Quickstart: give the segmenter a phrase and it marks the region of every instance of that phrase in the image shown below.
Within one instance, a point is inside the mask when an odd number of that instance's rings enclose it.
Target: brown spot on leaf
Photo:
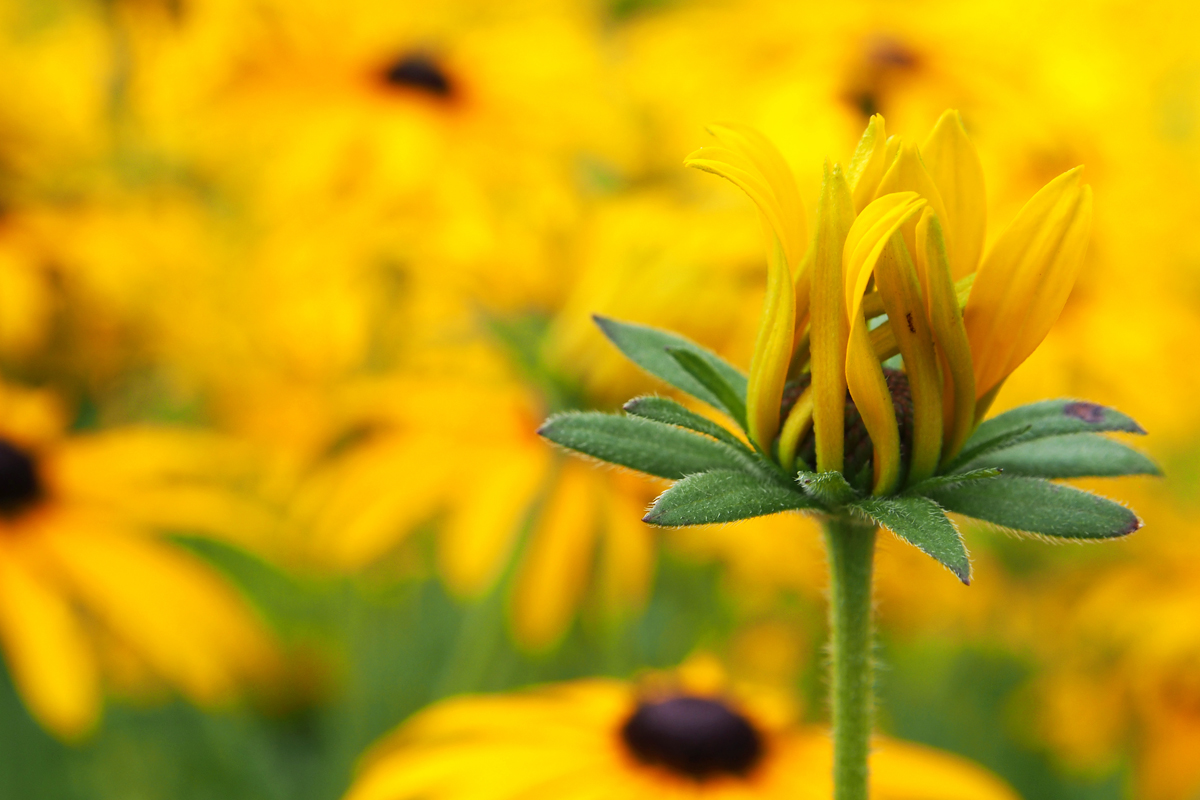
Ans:
[[[1105,411],[1104,407],[1097,404],[1086,402],[1073,402],[1063,407],[1063,412],[1066,416],[1073,417],[1090,424],[1099,424],[1103,422],[1105,418]]]

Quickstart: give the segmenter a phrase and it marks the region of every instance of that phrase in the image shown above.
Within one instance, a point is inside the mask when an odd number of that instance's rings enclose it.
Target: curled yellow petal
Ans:
[[[1081,266],[1090,235],[1092,202],[1090,188],[1082,184],[1082,166],[1056,177],[1031,198],[985,258],[977,274],[964,313],[964,323],[972,353],[977,398],[987,394],[1032,353],[1061,313]]]
[[[876,114],[871,117],[847,169],[847,181],[853,193],[853,205],[856,212],[865,208],[876,195],[876,189],[886,170],[888,163],[887,154],[888,146],[884,119],[882,115]]]
[[[839,166],[830,167],[826,165],[821,197],[817,209],[817,228],[813,246],[810,343],[812,384],[812,412],[816,450],[817,471],[842,471],[844,455],[845,363],[849,329],[843,290],[842,255],[847,235],[854,220],[854,209],[850,188]]]
[[[943,427],[942,408],[942,379],[916,271],[900,231],[895,231],[889,239],[874,269],[876,283],[895,333],[909,383],[913,409],[913,439],[907,481],[912,484],[934,475],[941,456]]]
[[[843,251],[844,289],[850,324],[850,333],[845,364],[847,386],[872,441],[874,452],[874,494],[885,494],[896,488],[900,475],[899,432],[890,393],[873,347],[862,310],[863,294],[883,251],[895,233],[925,207],[925,202],[911,191],[883,196],[867,206],[852,225]]]
[[[813,386],[810,384],[795,402],[780,432],[778,450],[778,460],[785,470],[792,471],[795,466],[795,460],[800,440],[809,429],[813,422],[814,396]]]
[[[716,174],[729,180],[748,194],[755,203],[770,230],[782,243],[789,269],[796,270],[803,255],[806,242],[806,226],[803,205],[793,174],[783,157],[766,137],[751,127],[737,125],[713,125],[708,129],[719,145],[702,147],[685,158],[685,165]]]
[[[747,431],[752,442],[767,453],[779,428],[779,409],[795,337],[798,297],[807,306],[808,281],[802,277],[797,281],[805,240],[805,226],[803,208],[790,168],[772,144],[758,132],[746,127],[722,125],[709,128],[718,142],[718,146],[701,148],[685,160],[686,165],[725,177],[747,193],[758,207],[768,242],[768,267],[766,299],[751,364],[747,392]],[[807,316],[806,306],[798,311],[801,316]]]
[[[945,229],[952,231],[952,235],[946,238],[953,241],[953,247],[948,249],[952,276],[957,280],[975,271],[982,253],[986,230],[986,197],[983,169],[974,146],[967,136],[959,112],[949,109],[941,117],[921,149],[926,169],[940,192],[945,216],[939,216]]]
[[[780,408],[794,341],[795,311],[794,287],[789,279],[781,244],[776,240],[768,265],[768,286],[755,347],[751,360],[747,388],[747,432],[751,441],[765,453],[769,453],[771,445],[779,428]]]
[[[917,264],[928,316],[944,369],[943,396],[944,429],[943,462],[955,457],[974,425],[975,396],[973,367],[958,294],[953,280],[939,219],[927,208],[916,226],[916,246]]]

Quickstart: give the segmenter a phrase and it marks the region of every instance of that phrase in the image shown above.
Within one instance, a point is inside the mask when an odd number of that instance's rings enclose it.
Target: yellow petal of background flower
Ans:
[[[984,244],[986,231],[987,205],[983,169],[974,146],[966,134],[958,111],[948,110],[941,117],[921,149],[921,155],[930,176],[940,192],[944,210],[943,228],[953,231],[952,246],[947,248],[953,278],[957,280],[974,271],[978,267]]]
[[[106,529],[102,522],[82,518],[66,520],[44,536],[47,553],[66,585],[109,628],[134,648],[157,674],[199,704],[229,700],[244,681],[264,678],[276,667],[276,655],[268,635],[239,596],[208,567],[182,552],[147,538]]]
[[[596,540],[595,508],[598,498],[597,480],[601,480],[590,465],[572,460],[563,462],[561,472],[530,539],[518,575],[512,602],[513,626],[518,639],[527,646],[539,649],[549,646],[563,633],[579,602]]]
[[[538,442],[524,448],[486,448],[472,454],[478,463],[488,465],[476,478],[470,489],[463,492],[439,536],[438,552],[440,571],[452,591],[465,596],[477,595],[487,590],[509,557],[524,518],[531,508],[536,492],[544,477],[550,452]]]
[[[907,250],[901,233],[898,229],[890,238],[874,268],[876,284],[895,333],[909,383],[913,407],[913,439],[907,481],[910,485],[933,475],[941,457],[943,428],[942,401],[942,379],[916,270]]]
[[[839,166],[827,166],[818,207],[812,272],[811,341],[812,408],[817,471],[841,471],[843,464],[845,396],[845,365],[849,326],[844,297],[842,256],[847,234],[854,221],[854,207],[849,186]],[[882,130],[883,121],[879,116],[878,126]]]
[[[1056,177],[1029,200],[1006,231],[1000,236],[980,267],[964,312],[964,323],[972,351],[977,397],[983,397],[1030,355],[1059,316],[1079,272],[1091,232],[1091,188],[1082,185],[1082,166]]]
[[[97,666],[83,630],[66,600],[40,577],[19,545],[0,539],[0,641],[3,645],[7,664],[22,698],[38,721],[63,738],[74,739],[93,728],[99,714],[100,700]]]
[[[906,192],[883,196],[865,208],[849,231],[844,251],[844,288],[850,323],[850,333],[846,358],[847,387],[871,438],[874,450],[874,494],[886,494],[894,489],[900,476],[899,432],[891,397],[879,362],[875,355],[861,307],[864,292],[877,262],[892,236],[926,204],[914,193]]]
[[[941,225],[930,209],[925,209],[916,227],[917,269],[925,299],[928,316],[943,367],[943,404],[944,426],[943,461],[954,458],[974,426],[975,404],[974,375],[969,344],[964,326],[961,308],[941,233]]]

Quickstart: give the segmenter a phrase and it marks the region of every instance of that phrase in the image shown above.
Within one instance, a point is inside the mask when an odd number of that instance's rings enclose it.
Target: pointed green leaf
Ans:
[[[800,472],[795,480],[806,494],[822,506],[826,508],[834,508],[845,505],[860,497],[859,493],[848,483],[840,472],[834,471],[823,472]]]
[[[571,412],[553,416],[544,423],[537,433],[564,447],[600,460],[668,479],[678,479],[690,474],[717,469],[750,470],[758,472],[759,468],[749,457],[727,445],[674,426],[636,417],[614,415],[595,412]]]
[[[1023,441],[975,459],[968,467],[993,467],[1002,469],[1006,474],[1048,478],[1101,477],[1129,475],[1160,475],[1160,471],[1148,457],[1120,442],[1096,434],[1081,433],[1046,437],[1030,441]]]
[[[710,472],[692,475],[680,480],[658,498],[643,520],[650,524],[667,527],[721,523],[768,515],[791,510],[814,509],[814,503],[800,492],[767,482],[742,472],[716,470]]]
[[[744,443],[722,426],[691,411],[679,403],[668,398],[653,396],[643,396],[629,400],[623,408],[629,414],[667,424],[681,427],[703,433],[726,443],[745,452],[750,452]]]
[[[668,354],[677,361],[684,370],[698,381],[718,399],[721,408],[726,411],[739,426],[746,430],[746,411],[744,395],[739,397],[736,389],[729,384],[708,361],[690,350],[672,347],[667,349]]]
[[[676,334],[646,326],[622,322],[594,314],[594,320],[608,339],[630,359],[651,374],[718,409],[725,410],[720,398],[712,392],[686,370],[667,352],[668,348],[687,350],[709,363],[733,390],[744,406],[747,382],[746,376],[712,352]]]
[[[952,522],[935,502],[924,497],[900,496],[896,497],[868,497],[852,503],[851,507],[871,518],[875,523],[884,527],[933,558],[951,571],[965,584],[970,584],[970,564],[968,554],[960,534]]]
[[[984,456],[1026,440],[1033,426],[1027,425],[1016,429],[1002,432],[993,437],[984,439],[972,436],[957,457],[952,460],[943,470],[944,473],[954,473],[964,469],[969,464],[979,460]]]
[[[931,491],[928,496],[947,510],[1010,529],[1049,536],[1076,539],[1099,539],[1121,537],[1141,528],[1141,521],[1132,511],[1113,501],[1073,487],[1049,482],[1039,478],[1005,475],[992,480],[974,481],[952,488]]]
[[[1028,439],[1072,433],[1123,432],[1145,434],[1145,430],[1131,418],[1114,409],[1093,403],[1067,399],[1058,399],[1037,402],[1015,408],[982,422],[975,431],[968,443],[987,440],[1006,432],[1013,431],[1030,426]]]
[[[982,468],[946,475],[935,475],[906,490],[903,494],[908,495],[927,495],[931,490],[951,488],[976,480],[984,480],[997,477],[1002,474],[1002,470],[997,468]]]

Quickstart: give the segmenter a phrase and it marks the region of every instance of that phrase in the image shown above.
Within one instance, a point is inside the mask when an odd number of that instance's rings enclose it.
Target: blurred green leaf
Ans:
[[[708,362],[734,391],[744,405],[747,383],[747,377],[715,354],[676,334],[646,326],[622,322],[595,314],[594,320],[608,339],[630,359],[651,374],[718,409],[724,409],[720,399],[687,371],[667,352],[668,348],[687,350]]]
[[[721,408],[728,413],[737,424],[744,430],[746,426],[746,410],[744,392],[740,397],[737,391],[717,371],[710,362],[690,350],[677,348],[668,348],[667,352],[673,358],[693,377],[698,381],[718,399]]]

